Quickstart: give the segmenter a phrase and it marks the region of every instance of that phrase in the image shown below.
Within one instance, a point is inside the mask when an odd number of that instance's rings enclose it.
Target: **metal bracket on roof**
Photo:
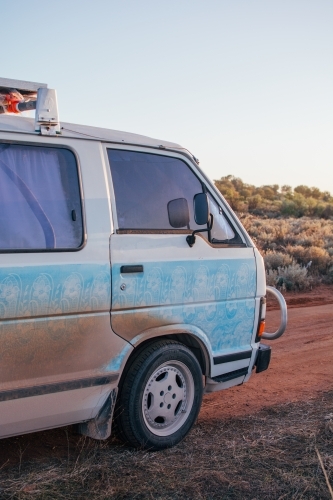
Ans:
[[[40,132],[43,135],[55,135],[61,133],[60,129],[60,125],[58,111],[56,89],[40,88],[38,89],[37,98],[35,120],[35,130]]]
[[[35,117],[35,130],[43,135],[53,135],[60,134],[60,124],[58,112],[57,97],[55,89],[48,89],[46,84],[34,82],[25,82],[27,81],[0,78],[0,113],[18,113],[30,110],[36,110]]]

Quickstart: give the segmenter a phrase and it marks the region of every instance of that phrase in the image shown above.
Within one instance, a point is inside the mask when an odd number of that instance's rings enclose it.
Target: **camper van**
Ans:
[[[177,144],[130,133],[59,122],[56,90],[34,82],[0,79],[0,438],[73,424],[78,432],[98,440],[110,437],[112,420],[120,437],[131,446],[157,450],[175,445],[187,435],[197,418],[203,394],[246,383],[251,374],[268,369],[272,347],[262,342],[283,335],[287,321],[286,303],[278,291],[266,286],[263,259],[238,219],[220,193],[199,166],[199,161],[186,149]],[[275,295],[280,306],[281,317],[279,329],[272,333],[265,332],[266,292]],[[34,110],[36,117],[24,117],[24,112]]]

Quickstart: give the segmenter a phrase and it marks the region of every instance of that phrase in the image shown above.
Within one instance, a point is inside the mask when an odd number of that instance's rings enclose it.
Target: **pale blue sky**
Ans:
[[[232,173],[247,182],[257,185],[268,184],[304,184],[333,192],[333,57],[333,1],[327,0],[62,0],[54,2],[17,0],[13,2],[1,2],[1,76],[48,83],[49,87],[57,89],[61,120],[134,132],[181,143],[200,159],[200,165],[213,180]]]

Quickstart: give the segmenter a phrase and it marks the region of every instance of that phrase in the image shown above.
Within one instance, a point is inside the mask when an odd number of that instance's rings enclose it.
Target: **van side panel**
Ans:
[[[82,179],[82,205],[85,218],[86,236],[84,246],[76,251],[5,252],[1,255],[0,280],[0,435],[5,436],[74,422],[94,417],[105,400],[106,395],[118,381],[121,362],[111,363],[120,357],[129,343],[112,332],[110,322],[111,294],[111,279],[109,245],[112,223],[108,190],[105,180],[105,172],[100,143],[57,138],[57,142],[47,137],[24,137],[17,135],[17,144],[31,140],[35,144],[69,147],[76,154]],[[7,134],[12,142],[16,139],[15,134]],[[1,134],[1,139],[6,139],[6,134]]]
[[[219,355],[225,348],[240,349],[250,342],[253,329],[255,272],[253,259],[231,262],[202,261],[196,265],[192,262],[175,261],[171,263],[163,262],[144,262],[144,273],[136,276],[121,275],[120,270],[121,265],[115,265],[113,269],[114,275],[114,314],[112,324],[114,331],[130,339],[146,329],[171,324],[187,323],[198,327],[204,331],[210,340],[214,355]],[[126,289],[120,289],[125,283]]]
[[[193,249],[186,244],[186,235],[144,235],[118,234],[111,237],[111,249],[113,258],[112,275],[112,327],[115,332],[130,341],[147,330],[174,324],[187,324],[199,329],[208,337],[214,357],[244,350],[250,350],[254,327],[256,284],[256,265],[252,248],[213,248],[199,235]],[[130,265],[143,265],[143,273],[121,274],[121,266]],[[214,374],[222,373],[226,370],[224,364],[215,364]],[[243,366],[250,364],[248,359],[243,361]]]

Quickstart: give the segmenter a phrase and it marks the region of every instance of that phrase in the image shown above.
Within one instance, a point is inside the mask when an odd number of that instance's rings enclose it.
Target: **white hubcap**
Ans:
[[[194,383],[192,375],[190,371],[186,365],[178,361],[169,361],[158,368],[150,377],[145,387],[143,396],[142,407],[145,422],[149,430],[156,435],[163,436],[167,436],[177,431],[183,424],[188,416],[193,404],[194,394]]]

